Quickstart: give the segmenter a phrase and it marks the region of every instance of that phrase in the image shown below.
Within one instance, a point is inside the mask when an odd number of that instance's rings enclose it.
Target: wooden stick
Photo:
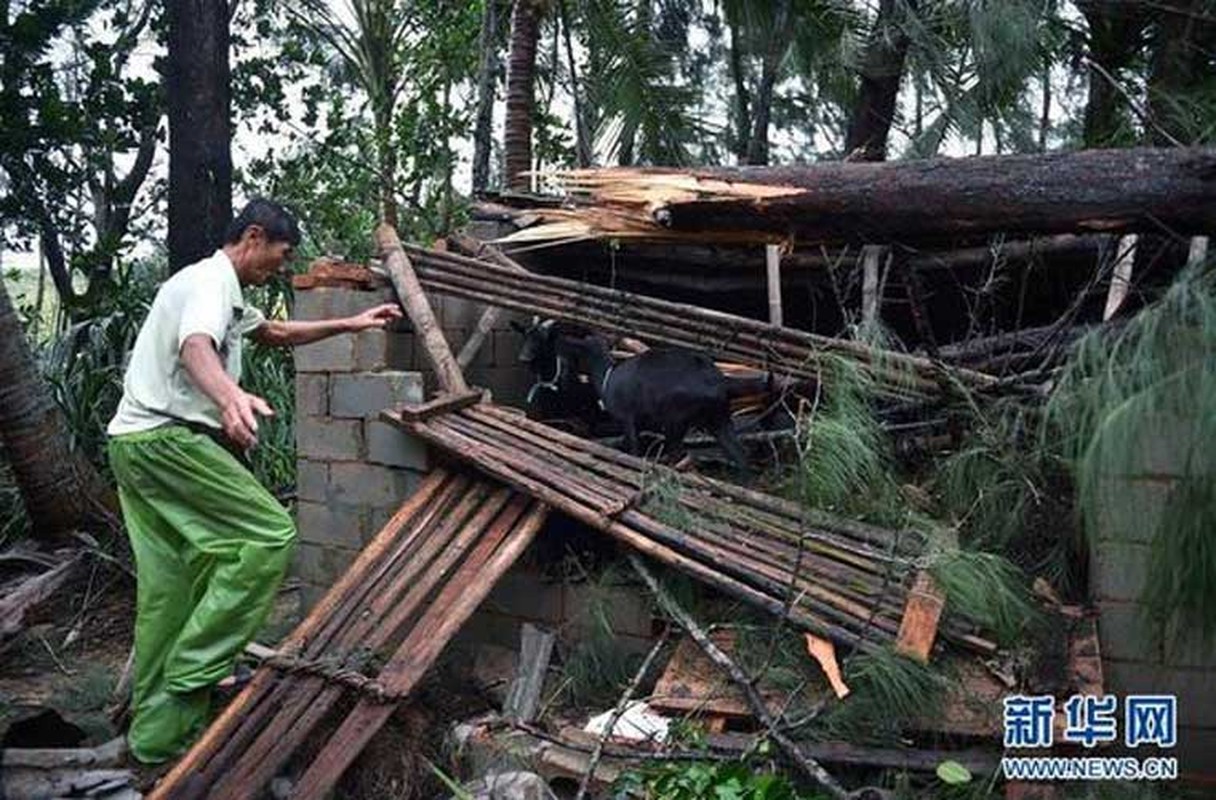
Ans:
[[[454,359],[411,264],[404,251],[395,230],[389,224],[382,224],[377,229],[375,236],[377,246],[384,257],[385,264],[398,295],[412,323],[424,346],[425,351],[435,371],[437,380],[444,391],[451,394],[459,394],[467,392],[469,388],[459,367]]]
[[[724,670],[741,690],[752,712],[765,727],[768,735],[804,773],[810,779],[820,785],[837,800],[848,800],[849,795],[830,774],[795,742],[782,732],[750,679],[734,661],[712,642],[708,635],[662,586],[636,554],[630,554],[629,558],[633,567],[665,610],[697,643],[708,658]]]
[[[782,294],[781,289],[781,249],[779,245],[769,244],[765,246],[766,278],[768,294],[769,322],[775,326],[783,326]]]
[[[582,777],[574,800],[584,800],[591,780],[603,754],[606,741],[610,738],[616,725],[639,686],[650,670],[651,666],[659,653],[667,643],[670,631],[665,627],[646,656],[618,701],[602,732],[598,737],[594,748]]]
[[[442,589],[424,616],[398,648],[380,675],[380,681],[394,692],[402,694],[412,689],[438,657],[446,643],[463,625],[501,577],[531,542],[548,512],[543,505],[517,497],[483,536],[478,546]],[[395,706],[360,701],[293,788],[292,799],[324,798],[345,770],[393,712]]]
[[[420,404],[402,404],[398,409],[400,416],[406,420],[424,420],[430,417],[463,409],[482,401],[485,397],[484,391],[479,389],[473,389],[460,394],[446,394]]]

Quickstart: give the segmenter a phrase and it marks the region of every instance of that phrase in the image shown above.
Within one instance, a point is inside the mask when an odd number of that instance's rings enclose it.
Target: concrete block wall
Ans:
[[[1163,421],[1138,451],[1138,459],[1120,474],[1108,477],[1115,487],[1090,546],[1090,589],[1099,610],[1099,631],[1107,691],[1124,697],[1128,694],[1172,694],[1178,696],[1178,745],[1173,751],[1141,746],[1135,756],[1177,755],[1182,771],[1216,775],[1210,754],[1216,753],[1216,645],[1206,645],[1192,638],[1176,642],[1148,617],[1142,600],[1148,583],[1152,541],[1157,522],[1171,500],[1175,475],[1181,474],[1192,434],[1187,421]]]
[[[303,581],[305,604],[310,607],[342,572],[414,488],[429,467],[425,445],[378,419],[379,411],[401,403],[418,403],[434,395],[437,387],[433,372],[407,320],[403,320],[388,329],[340,335],[295,350],[297,416],[298,520],[300,543],[293,573]],[[509,324],[524,317],[504,311],[465,375],[470,384],[491,390],[496,402],[522,406],[532,379],[517,359],[521,336]],[[391,289],[366,290],[327,287],[295,291],[295,319],[312,320],[349,316],[396,298]],[[481,315],[482,305],[431,293],[429,299],[453,353],[458,353]]]
[[[408,368],[408,361],[399,356],[410,348],[411,333],[399,329],[345,334],[296,349],[297,523],[300,537],[292,573],[302,581],[304,606],[311,607],[352,562],[357,554],[416,487],[429,466],[427,450],[421,442],[377,419],[381,410],[403,403],[417,403],[423,400],[423,375]],[[312,320],[352,315],[391,298],[387,292],[336,288],[320,288],[296,291],[295,319]]]

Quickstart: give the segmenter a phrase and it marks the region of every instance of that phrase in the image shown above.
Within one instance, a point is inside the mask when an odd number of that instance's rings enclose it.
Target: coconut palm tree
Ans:
[[[64,420],[41,376],[4,282],[0,279],[0,373],[6,377],[0,383],[0,439],[27,510],[35,536],[47,536],[99,525],[108,528],[116,527],[112,493],[83,455],[72,449]]]

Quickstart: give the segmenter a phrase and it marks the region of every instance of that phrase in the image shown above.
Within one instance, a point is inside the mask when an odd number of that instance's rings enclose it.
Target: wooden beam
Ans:
[[[445,394],[420,404],[405,404],[399,407],[398,411],[401,418],[408,421],[422,421],[441,414],[463,409],[482,401],[485,397],[484,390],[475,388],[459,394]]]
[[[1112,275],[1103,316],[1103,322],[1108,321],[1121,307],[1129,290],[1132,271],[1136,255],[1138,237],[1134,233],[1119,238],[1117,252],[1117,258]]]
[[[414,327],[415,334],[419,337],[443,391],[452,394],[466,393],[469,388],[436,319],[421,285],[394,229],[389,224],[380,224],[375,235],[376,243],[384,258],[386,267],[402,304]]]
[[[766,276],[768,295],[769,321],[772,325],[783,326],[783,314],[781,284],[781,251],[779,245],[769,244],[765,246]]]

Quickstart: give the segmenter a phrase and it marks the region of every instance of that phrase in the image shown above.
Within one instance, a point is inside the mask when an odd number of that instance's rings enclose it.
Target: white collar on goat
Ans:
[[[610,363],[601,382],[599,394],[599,406],[602,410],[606,410],[604,399],[610,378],[615,368],[615,364]]]
[[[565,366],[565,359],[562,355],[555,356],[555,372],[552,378],[547,381],[537,380],[530,389],[526,398],[526,403],[530,405],[533,401],[536,393],[541,388],[548,389],[555,392],[559,391],[559,382],[564,372]]]

